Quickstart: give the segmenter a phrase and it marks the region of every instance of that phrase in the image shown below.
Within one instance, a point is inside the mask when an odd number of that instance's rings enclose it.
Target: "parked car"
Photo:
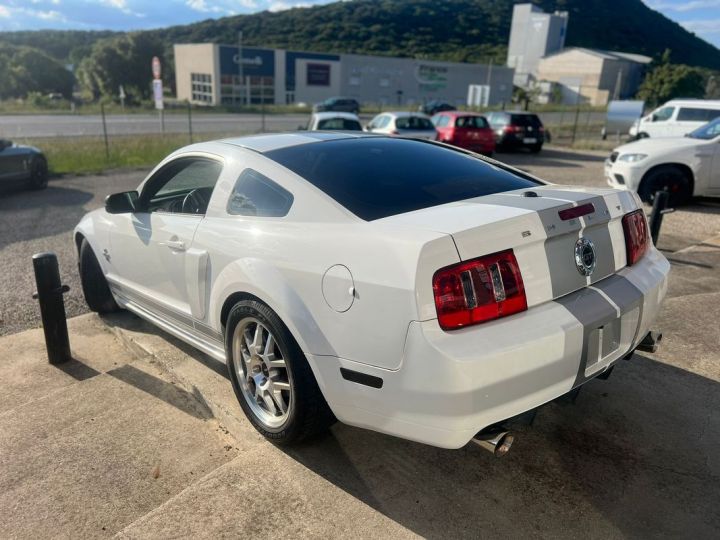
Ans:
[[[366,130],[370,132],[384,134],[432,140],[437,139],[437,132],[430,119],[427,115],[420,113],[402,112],[387,112],[379,114],[368,123]]]
[[[85,215],[74,230],[82,288],[89,308],[102,313],[124,307],[227,365],[230,379],[242,409],[258,431],[277,444],[292,443],[325,429],[335,420],[443,448],[459,448],[472,440],[502,455],[512,441],[501,427],[505,420],[546,403],[609,371],[646,339],[666,291],[669,263],[649,240],[645,215],[636,196],[628,191],[554,186],[500,163],[492,163],[440,143],[366,134],[308,132],[260,135],[195,144],[172,153],[133,191],[109,195],[104,206]]]
[[[474,113],[452,111],[439,113],[432,117],[432,122],[438,132],[437,140],[489,156],[495,151],[495,134],[486,119],[481,115]]]
[[[527,112],[508,112],[503,111],[487,113],[487,119],[496,134],[496,149],[501,150],[527,148],[533,152],[540,152],[545,141],[545,129],[540,119],[536,114]]]
[[[312,113],[306,129],[311,131],[324,130],[362,131],[363,129],[360,121],[357,115],[351,113],[335,112]]]
[[[47,187],[48,177],[48,171],[47,160],[41,151],[34,147],[15,144],[8,140],[0,140],[0,188],[23,186],[32,189],[43,189]]]
[[[720,196],[720,117],[691,132],[687,137],[643,139],[617,147],[605,162],[605,174],[608,185],[637,192],[642,200],[652,202],[657,191],[664,190],[669,191],[670,204],[674,206],[685,203],[693,196]]]
[[[342,112],[347,112],[355,114],[359,114],[360,106],[357,100],[352,98],[338,97],[332,97],[314,105],[313,112],[323,112],[327,111]]]
[[[440,112],[447,111],[453,111],[457,109],[456,107],[448,103],[437,100],[431,100],[418,107],[418,111],[428,115],[428,116],[432,116]]]
[[[641,138],[681,137],[700,127],[710,121],[720,116],[720,100],[708,100],[686,99],[684,100],[671,100],[639,120],[630,128],[629,133],[632,137]]]

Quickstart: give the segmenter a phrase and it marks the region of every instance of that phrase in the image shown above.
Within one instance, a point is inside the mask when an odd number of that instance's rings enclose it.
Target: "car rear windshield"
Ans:
[[[433,130],[435,129],[430,120],[424,117],[412,116],[405,117],[398,117],[395,122],[397,129],[416,130]]]
[[[484,117],[478,116],[458,116],[455,121],[455,127],[460,128],[485,129],[489,127],[487,122]]]
[[[356,131],[362,131],[362,125],[357,121],[352,119],[342,118],[331,118],[318,121],[318,130],[333,130]]]
[[[267,152],[267,156],[310,182],[358,217],[368,221],[443,204],[501,192],[538,186],[537,182],[517,175],[463,152],[425,142],[385,137],[368,137],[327,141],[287,147]]]
[[[517,115],[513,114],[511,117],[511,125],[523,126],[528,127],[526,126],[538,127],[542,125],[539,118],[535,115],[531,114],[527,114]]]

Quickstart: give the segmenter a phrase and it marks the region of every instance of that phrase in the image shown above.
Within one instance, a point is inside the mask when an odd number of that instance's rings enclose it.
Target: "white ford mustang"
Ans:
[[[244,412],[259,431],[278,443],[291,443],[325,428],[337,420],[448,449],[488,438],[503,421],[546,403],[605,373],[644,341],[665,294],[669,264],[648,239],[646,220],[635,193],[607,188],[583,189],[550,185],[503,165],[439,143],[363,134],[310,132],[257,136],[197,144],[176,151],[156,167],[136,191],[108,196],[105,208],[88,213],[75,229],[84,294],[91,309],[102,312],[125,307],[228,365],[231,381]]]

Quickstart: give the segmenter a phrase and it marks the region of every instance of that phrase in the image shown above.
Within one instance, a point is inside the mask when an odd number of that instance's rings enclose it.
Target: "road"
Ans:
[[[56,115],[0,115],[0,138],[17,139],[66,136],[100,136],[104,133],[101,115],[84,115],[58,114]],[[261,114],[234,114],[210,113],[194,111],[191,117],[193,133],[240,133],[293,131],[306,124],[308,119],[308,114],[265,114],[265,130]],[[106,115],[107,135],[124,135],[162,133],[159,114],[129,114],[127,115]],[[178,112],[164,115],[164,129],[166,133],[188,133],[188,116]],[[562,113],[558,112],[540,113],[541,118],[546,125],[572,124],[575,117],[573,111]],[[602,123],[606,114],[601,112],[592,112],[589,119],[591,124]],[[588,125],[588,113],[582,112],[578,120],[580,126]],[[362,115],[363,122],[370,120],[372,115]]]

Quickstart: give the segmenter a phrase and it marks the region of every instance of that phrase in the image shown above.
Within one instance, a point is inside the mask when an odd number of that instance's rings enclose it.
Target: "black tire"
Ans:
[[[243,411],[256,430],[273,443],[280,445],[291,445],[324,433],[336,420],[321,392],[304,354],[287,328],[276,314],[266,304],[253,300],[243,300],[234,305],[229,314],[225,328],[225,343],[228,359],[227,363],[230,379],[237,398]],[[247,319],[260,321],[272,334],[285,362],[292,397],[289,401],[287,417],[281,425],[270,426],[252,410],[241,388],[233,357],[233,337],[237,326]]]
[[[91,247],[86,239],[82,239],[79,256],[79,271],[83,293],[87,304],[91,311],[98,313],[109,313],[119,310],[119,307],[115,301],[110,291],[108,284],[97,259]]]
[[[541,144],[536,144],[529,147],[529,148],[532,153],[539,153],[541,150],[543,145]]]
[[[692,196],[692,192],[691,183],[686,174],[683,170],[675,166],[669,165],[655,168],[646,175],[643,179],[639,190],[639,194],[642,200],[649,203],[654,203],[655,193],[659,191],[669,191],[669,206],[676,207],[688,203]]]
[[[31,168],[31,174],[29,180],[29,188],[35,190],[45,189],[48,184],[48,169],[47,162],[44,157],[38,156],[32,161]]]

